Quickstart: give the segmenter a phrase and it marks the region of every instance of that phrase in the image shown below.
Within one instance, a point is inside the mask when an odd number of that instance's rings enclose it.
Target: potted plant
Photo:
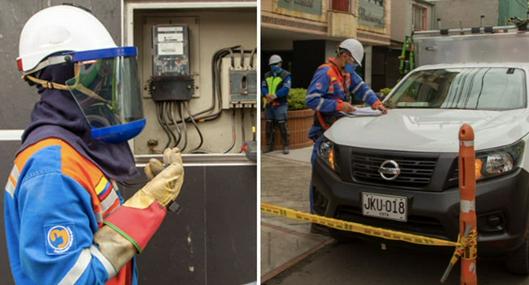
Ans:
[[[306,106],[305,101],[306,93],[306,89],[302,88],[294,88],[290,90],[288,98],[288,120],[289,142],[290,148],[293,149],[305,147],[312,145],[312,141],[308,137],[308,131],[312,125],[314,112]],[[266,127],[264,112],[261,112],[261,144],[263,147],[267,145]],[[275,136],[275,149],[282,149],[282,142],[278,129],[276,129]]]

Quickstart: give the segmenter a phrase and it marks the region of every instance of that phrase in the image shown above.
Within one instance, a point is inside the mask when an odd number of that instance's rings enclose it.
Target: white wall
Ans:
[[[406,35],[410,35],[411,31],[411,27],[412,17],[411,19],[412,1],[410,0],[400,0],[398,1],[391,1],[391,39],[395,41],[403,42]]]

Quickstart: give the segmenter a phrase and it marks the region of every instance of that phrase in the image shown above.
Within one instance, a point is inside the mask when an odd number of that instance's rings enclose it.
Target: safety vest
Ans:
[[[273,94],[275,95],[280,86],[284,80],[286,78],[291,74],[283,69],[277,76],[272,72],[270,71],[265,74],[265,79],[268,88],[269,94]]]
[[[117,186],[114,181],[109,180],[95,164],[77,152],[74,148],[64,141],[56,138],[49,138],[40,141],[28,147],[22,151],[16,156],[12,170],[8,178],[6,189],[8,191],[16,188],[20,173],[22,173],[27,161],[37,152],[47,147],[56,146],[61,146],[61,159],[62,173],[78,182],[90,194],[92,207],[95,216],[100,229],[103,225],[103,220],[115,209],[121,204],[119,196],[117,192]],[[112,279],[108,280],[106,284],[113,285],[127,285],[132,283],[133,269],[132,261],[129,261]]]

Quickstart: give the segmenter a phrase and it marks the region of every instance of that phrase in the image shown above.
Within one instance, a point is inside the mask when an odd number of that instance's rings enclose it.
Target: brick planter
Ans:
[[[312,141],[308,137],[308,132],[313,122],[313,117],[314,111],[310,109],[304,109],[302,110],[288,111],[288,128],[290,140],[289,145],[291,149],[301,148],[306,147],[312,145]],[[264,112],[261,112],[261,145],[263,148],[267,146],[266,133],[266,123],[265,119]],[[282,142],[279,129],[280,128],[276,127],[275,134],[275,149],[282,149]]]

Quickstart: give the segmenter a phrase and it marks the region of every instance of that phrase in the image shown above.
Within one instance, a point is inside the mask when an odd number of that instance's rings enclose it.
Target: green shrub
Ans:
[[[391,92],[392,88],[390,88],[386,87],[386,88],[381,89],[379,92],[384,99],[390,92]]]
[[[307,90],[303,88],[293,88],[292,90],[291,88],[288,98],[288,109],[291,110],[297,110],[306,109],[307,107],[305,103],[305,99]]]

